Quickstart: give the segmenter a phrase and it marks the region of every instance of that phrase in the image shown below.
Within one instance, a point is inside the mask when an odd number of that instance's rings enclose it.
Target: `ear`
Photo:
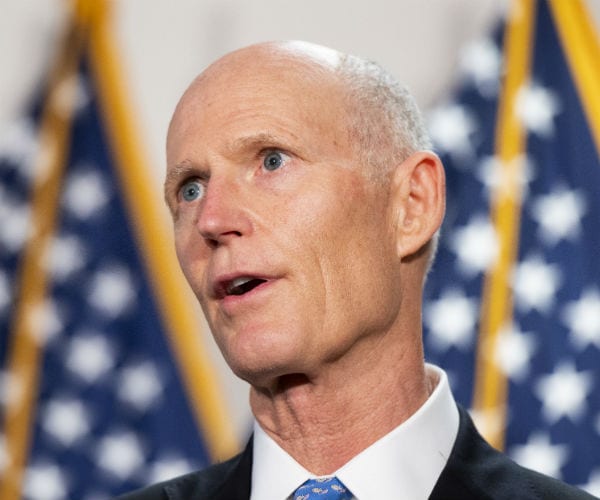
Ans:
[[[445,175],[442,163],[438,156],[428,151],[420,151],[412,155],[396,168],[392,180],[392,207],[396,224],[396,245],[398,256],[402,258],[416,253],[430,240],[441,225],[445,210]]]

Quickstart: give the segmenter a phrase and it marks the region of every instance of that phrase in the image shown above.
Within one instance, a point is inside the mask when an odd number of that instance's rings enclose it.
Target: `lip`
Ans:
[[[256,308],[260,305],[259,300],[264,297],[266,293],[281,277],[281,275],[244,268],[239,268],[234,271],[220,272],[214,273],[209,279],[208,296],[227,316],[241,310],[240,308],[246,304]],[[233,280],[247,277],[264,281],[241,295],[228,294],[227,291]]]
[[[241,312],[244,308],[251,307],[258,307],[261,301],[276,282],[277,278],[251,273],[235,273],[235,274],[224,276],[215,281],[215,285],[212,289],[213,296],[222,312],[227,315],[231,315]],[[266,280],[242,295],[229,295],[225,292],[228,283],[237,278],[247,276],[258,279]]]
[[[239,278],[249,277],[255,279],[264,280],[265,282],[254,288],[259,288],[263,285],[274,279],[274,277],[255,272],[237,271],[235,272],[218,275],[218,276],[210,281],[210,297],[214,299],[221,300],[233,297],[241,297],[252,292],[254,290],[251,290],[242,295],[235,296],[227,294],[227,290],[231,282]]]

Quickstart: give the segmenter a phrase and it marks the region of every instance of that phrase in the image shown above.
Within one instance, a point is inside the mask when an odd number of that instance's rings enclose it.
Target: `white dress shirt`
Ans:
[[[407,420],[354,457],[333,474],[352,492],[356,500],[427,500],[448,460],[457,435],[459,423],[458,409],[451,393],[446,374],[440,368],[427,364],[426,368],[428,373],[438,379],[436,387],[424,404]],[[251,500],[287,500],[306,479],[317,477],[305,469],[286,452],[255,422],[254,427],[254,438]]]

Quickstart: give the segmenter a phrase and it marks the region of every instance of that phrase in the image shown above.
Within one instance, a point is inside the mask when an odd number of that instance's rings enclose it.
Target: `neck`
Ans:
[[[396,340],[389,346],[381,345],[381,349],[369,349],[359,355],[338,361],[320,371],[318,375],[310,378],[302,374],[293,374],[280,377],[268,388],[252,387],[250,401],[254,415],[261,426],[278,444],[306,469],[317,475],[331,474],[363,450],[406,420],[423,404],[435,386],[435,381],[428,381],[426,377],[420,340],[415,340],[408,345]]]

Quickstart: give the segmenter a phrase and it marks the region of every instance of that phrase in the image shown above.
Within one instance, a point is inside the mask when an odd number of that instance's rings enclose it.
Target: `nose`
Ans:
[[[233,179],[220,179],[213,176],[209,182],[197,216],[196,227],[202,237],[210,247],[215,248],[236,239],[250,234],[252,227],[247,208],[243,204],[240,185]]]

